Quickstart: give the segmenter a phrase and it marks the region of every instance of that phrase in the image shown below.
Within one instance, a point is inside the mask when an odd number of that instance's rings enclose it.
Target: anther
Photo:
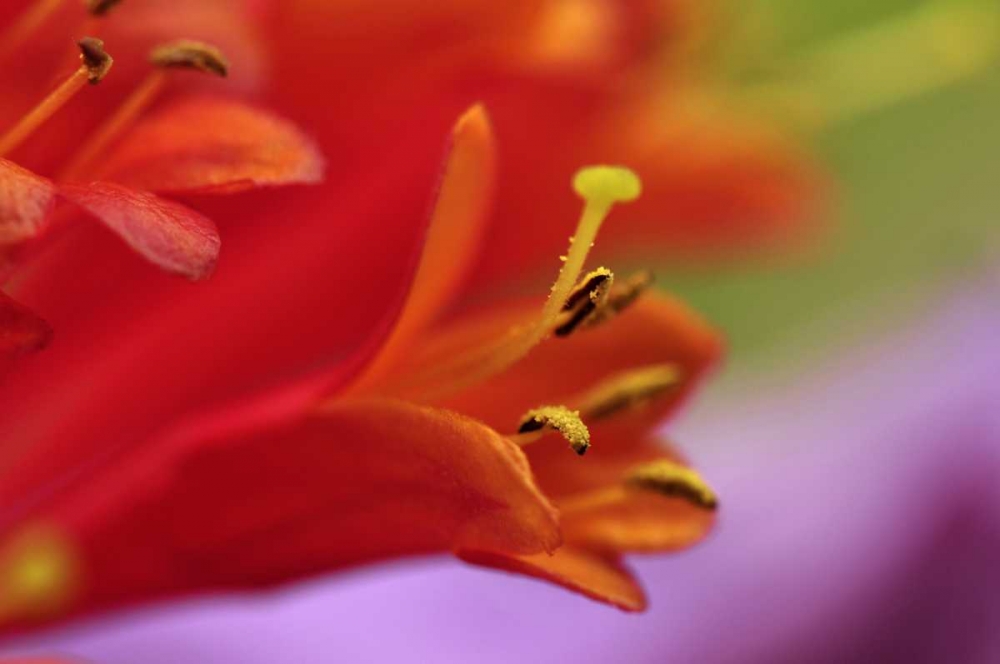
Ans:
[[[43,617],[64,607],[72,598],[78,579],[78,560],[70,543],[59,531],[47,526],[31,526],[13,535],[0,550],[0,622],[28,617]]]
[[[113,64],[113,59],[105,50],[103,41],[94,37],[85,37],[77,42],[80,52],[80,59],[87,71],[88,81],[92,84],[97,84],[107,75]]]
[[[155,47],[150,55],[150,62],[158,67],[167,68],[187,68],[224,77],[228,75],[229,63],[220,50],[208,44],[191,40],[179,40]]]
[[[582,456],[590,448],[590,433],[586,426],[581,419],[578,411],[573,411],[563,406],[543,406],[526,412],[518,428],[518,433],[525,434],[540,431],[547,428],[558,431],[566,439],[573,451]]]
[[[80,52],[81,66],[0,138],[0,157],[5,156],[22,144],[37,128],[61,108],[88,83],[96,84],[107,74],[114,62],[107,53],[101,40],[91,37],[85,37],[78,42]]]
[[[675,388],[681,383],[682,374],[677,366],[670,364],[658,364],[637,369],[617,375],[597,385],[580,401],[579,410],[588,421],[605,418],[627,409],[639,407]]]
[[[557,321],[554,331],[557,336],[566,336],[572,333],[580,324],[589,319],[594,312],[605,305],[615,277],[610,270],[602,267],[589,273],[580,281],[567,298],[560,317]]]
[[[718,505],[717,496],[696,471],[675,462],[664,459],[637,467],[627,477],[626,484],[635,489],[655,492],[670,497],[675,497],[687,500],[697,506],[714,511]]]
[[[84,4],[87,11],[93,16],[103,16],[110,12],[112,8],[121,3],[122,0],[84,0]]]

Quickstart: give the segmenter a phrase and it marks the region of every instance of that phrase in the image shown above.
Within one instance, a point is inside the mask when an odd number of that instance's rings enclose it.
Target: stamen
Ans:
[[[682,376],[680,369],[673,364],[657,364],[619,374],[597,385],[581,401],[579,410],[588,421],[606,418],[626,409],[638,407],[674,388],[680,384]]]
[[[114,61],[104,50],[102,40],[90,37],[86,37],[78,42],[82,64],[76,71],[24,117],[0,139],[0,157],[6,156],[26,139],[43,123],[63,106],[88,83],[97,84],[107,74]]]
[[[150,54],[150,60],[156,67],[105,122],[97,129],[70,160],[58,177],[64,180],[81,179],[101,154],[134,123],[164,89],[168,79],[167,68],[187,68],[222,76],[228,74],[228,63],[220,50],[206,44],[185,39],[156,47]]]
[[[0,550],[0,622],[27,617],[42,617],[63,607],[72,597],[78,577],[78,562],[71,546],[62,534],[50,527],[34,526],[15,534]]]
[[[612,319],[637,300],[640,295],[653,283],[653,276],[651,272],[645,271],[635,274],[623,284],[615,282],[612,274],[603,267],[585,277],[570,296],[554,331],[557,336],[568,336],[578,329],[595,327]],[[589,303],[579,296],[587,291],[589,287],[591,298]],[[607,280],[597,281],[598,276],[603,271],[610,275]]]
[[[575,452],[579,455],[584,455],[590,447],[590,433],[586,426],[580,418],[579,412],[570,410],[564,406],[543,406],[526,412],[518,428],[518,434],[528,434],[546,429],[556,430],[561,433]],[[522,446],[536,440],[538,436],[524,437],[518,441]]]
[[[669,497],[683,498],[700,507],[714,511],[718,505],[717,496],[697,472],[692,469],[668,460],[660,460],[635,468],[629,475],[625,483],[636,489],[656,492]]]
[[[563,309],[573,290],[600,227],[615,203],[635,201],[641,191],[641,183],[637,175],[628,168],[613,166],[591,166],[578,171],[573,182],[574,189],[584,200],[584,209],[561,269],[539,318],[531,325],[515,330],[467,354],[433,366],[424,372],[414,374],[407,383],[422,386],[424,398],[437,398],[485,380],[505,370],[523,358],[559,326]]]
[[[200,42],[189,40],[180,40],[159,46],[151,52],[150,61],[156,66],[162,68],[182,68],[193,69],[206,73],[214,74],[221,77],[226,77],[228,73],[229,63],[221,51],[210,45]]]
[[[594,312],[606,303],[614,278],[613,272],[602,267],[587,274],[574,289],[565,302],[561,316],[554,331],[557,336],[566,336],[572,333],[580,324],[589,319]]]
[[[63,0],[36,0],[31,6],[27,8],[0,38],[0,59],[5,58],[19,49],[31,36],[61,5]]]
[[[122,0],[84,0],[84,4],[88,12],[93,16],[103,16],[110,12],[112,8],[121,3]]]

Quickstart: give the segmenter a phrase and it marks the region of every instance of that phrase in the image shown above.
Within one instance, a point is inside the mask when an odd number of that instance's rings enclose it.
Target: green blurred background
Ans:
[[[831,111],[818,121],[802,113],[764,107],[798,133],[832,175],[835,186],[831,228],[816,251],[794,260],[750,262],[693,272],[674,266],[661,267],[661,285],[684,296],[726,332],[730,341],[729,366],[713,393],[738,384],[749,375],[800,364],[861,342],[921,314],[947,284],[980,266],[998,246],[1000,123],[1000,67],[996,66],[1000,34],[1000,2],[972,0],[837,0],[831,3],[796,0],[744,0],[731,15],[745,17],[740,25],[726,27],[733,35],[712,66],[738,87],[754,90],[778,79],[803,95],[815,109]],[[880,79],[900,78],[897,66],[912,69],[903,79],[917,82],[913,91],[886,90]],[[927,36],[927,25],[946,40],[944,51]],[[859,45],[873,47],[879,58],[858,57]],[[853,60],[840,70],[837,53],[852,53]],[[767,68],[769,62],[783,63],[777,74]]]

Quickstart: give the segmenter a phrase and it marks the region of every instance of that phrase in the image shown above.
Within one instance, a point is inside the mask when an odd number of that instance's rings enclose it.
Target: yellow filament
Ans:
[[[78,92],[88,83],[90,72],[87,67],[80,67],[66,80],[61,84],[5,134],[0,139],[0,157],[4,157],[19,146],[25,140],[43,123],[61,108]]]
[[[99,155],[126,131],[155,99],[164,87],[167,75],[163,70],[157,69],[149,75],[129,96],[114,113],[98,128],[78,151],[61,173],[59,179],[67,180],[78,179],[94,162]]]

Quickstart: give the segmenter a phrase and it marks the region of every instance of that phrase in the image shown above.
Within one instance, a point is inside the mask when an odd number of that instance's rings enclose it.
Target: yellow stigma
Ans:
[[[641,194],[642,188],[640,178],[630,169],[619,166],[598,165],[582,168],[576,173],[573,180],[573,187],[579,196],[589,203],[609,205],[616,202],[631,202],[637,199]]]
[[[658,364],[644,367],[616,375],[594,387],[580,402],[579,409],[588,420],[605,418],[626,409],[642,406],[649,401],[675,388],[681,383],[682,373],[677,366],[670,364]]]
[[[629,475],[625,483],[632,488],[660,493],[665,496],[681,498],[706,509],[715,510],[719,504],[715,493],[696,471],[672,461],[661,460],[637,467]]]
[[[43,617],[60,610],[70,601],[78,579],[78,561],[69,542],[59,531],[47,526],[32,526],[14,535],[0,550],[0,622],[25,618]]]
[[[582,456],[590,448],[590,434],[588,429],[581,419],[578,411],[573,411],[563,406],[543,406],[527,412],[523,417],[518,429],[518,433],[525,434],[539,431],[546,428],[552,429],[560,432],[575,452]]]

